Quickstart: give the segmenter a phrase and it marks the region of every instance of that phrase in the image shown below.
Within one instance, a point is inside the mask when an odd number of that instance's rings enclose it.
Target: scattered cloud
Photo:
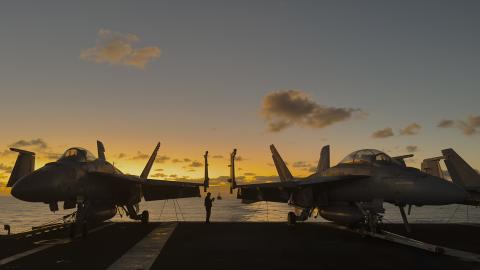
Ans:
[[[418,151],[418,146],[413,145],[410,145],[406,146],[406,151],[410,153],[413,153]]]
[[[385,138],[389,137],[394,136],[393,129],[388,127],[383,129],[375,131],[372,135],[373,138]]]
[[[250,172],[246,172],[242,175],[247,176],[254,176],[257,174]]]
[[[174,160],[173,158],[171,162],[174,163],[179,163],[183,161],[177,158],[174,158]]]
[[[225,157],[222,155],[215,155],[211,157],[215,159],[221,159]]]
[[[437,127],[442,128],[447,128],[454,127],[454,121],[452,120],[444,119],[440,121],[437,125]]]
[[[133,156],[129,159],[134,160],[144,160],[149,158],[149,155],[147,154],[145,154],[139,151],[137,151],[136,155]]]
[[[191,159],[187,158],[184,158],[183,161],[186,162],[191,162]]]
[[[0,152],[0,157],[4,157],[14,154],[14,152],[8,149],[6,149]]]
[[[167,175],[163,173],[156,173],[152,175],[151,176],[151,177],[158,178],[163,178],[167,177]]]
[[[197,161],[193,161],[190,165],[189,163],[189,167],[199,167],[203,166],[203,163]]]
[[[12,171],[13,167],[8,165],[6,165],[2,163],[0,163],[0,171],[6,172],[9,173]]]
[[[298,162],[294,162],[292,165],[292,167],[299,168],[307,168],[311,166],[308,162],[302,161],[296,161]]]
[[[451,120],[444,120],[440,121],[437,125],[437,127],[444,128],[456,128],[462,131],[463,134],[469,136],[473,135],[478,134],[480,133],[480,115],[470,115],[467,119],[463,120],[459,120],[455,121]]]
[[[462,130],[462,132],[466,135],[472,135],[477,134],[479,133],[480,125],[480,115],[476,116],[470,116],[465,120],[461,120],[457,121],[457,127]]]
[[[154,170],[157,172],[161,172],[165,170],[163,168],[159,168]]]
[[[155,46],[151,46],[140,48],[135,48],[134,44],[140,40],[139,37],[133,34],[126,34],[106,29],[100,29],[97,34],[97,41],[95,46],[84,50],[80,54],[80,58],[83,60],[96,63],[106,63],[112,65],[122,65],[134,67],[140,69],[145,69],[147,64],[155,59],[160,57],[161,51],[159,47]]]
[[[256,176],[254,180],[260,182],[274,182],[279,181],[279,176],[275,175],[273,176]]]
[[[416,135],[420,132],[421,126],[419,124],[415,123],[412,123],[410,124],[404,128],[400,129],[400,135]]]
[[[39,139],[25,140],[20,140],[13,143],[9,145],[9,147],[16,148],[23,148],[25,147],[37,149],[41,150],[46,149],[48,148],[48,144],[42,139],[38,138]]]
[[[170,157],[162,155],[158,156],[157,156],[155,160],[156,163],[164,163],[169,160],[170,160]]]
[[[51,160],[57,160],[63,155],[60,153],[50,152],[46,152],[44,153],[43,154],[43,155],[46,159]]]
[[[236,156],[235,159],[235,161],[239,161],[240,162],[245,160],[246,159],[241,156]]]
[[[19,140],[8,145],[8,147],[13,148],[18,148],[27,150],[35,152],[39,158],[44,158],[48,160],[55,160],[59,158],[62,154],[54,152],[46,142],[40,138],[35,139],[27,140]],[[8,149],[6,149],[0,152],[0,156],[6,156],[15,155],[16,153]]]
[[[263,100],[261,109],[262,115],[267,122],[269,131],[276,132],[283,130],[293,125],[314,128],[323,128],[336,123],[350,119],[354,112],[361,112],[361,109],[328,107],[319,104],[303,91],[297,90],[289,90],[285,91],[275,91],[266,95]]]
[[[121,153],[117,155],[117,158],[122,159],[127,157],[128,156],[124,153]]]

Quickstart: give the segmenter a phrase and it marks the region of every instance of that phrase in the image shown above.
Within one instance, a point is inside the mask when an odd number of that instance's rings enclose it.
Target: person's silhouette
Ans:
[[[211,194],[212,193],[208,192],[205,198],[205,199],[204,203],[206,211],[206,223],[210,223],[210,219],[212,204],[215,199],[216,198],[211,198]]]

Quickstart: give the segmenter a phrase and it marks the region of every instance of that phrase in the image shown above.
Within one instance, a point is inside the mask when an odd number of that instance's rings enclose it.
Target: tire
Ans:
[[[288,225],[294,225],[296,224],[296,220],[297,218],[294,212],[289,212],[287,218]]]
[[[141,215],[141,222],[145,224],[149,222],[149,212],[145,210],[144,210]]]

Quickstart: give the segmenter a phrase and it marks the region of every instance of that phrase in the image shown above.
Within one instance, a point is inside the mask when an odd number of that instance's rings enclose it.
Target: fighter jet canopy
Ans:
[[[397,161],[392,159],[392,158],[383,152],[378,150],[372,149],[364,149],[353,152],[340,161],[340,164],[369,164],[378,163],[387,165],[393,163],[397,164]]]
[[[92,161],[96,160],[96,158],[92,153],[85,149],[83,148],[76,147],[66,150],[65,153],[60,157],[59,161],[70,161],[83,162]]]

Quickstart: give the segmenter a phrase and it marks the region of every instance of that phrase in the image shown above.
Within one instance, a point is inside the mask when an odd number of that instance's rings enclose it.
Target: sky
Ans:
[[[216,177],[228,175],[228,156],[233,148],[238,148],[237,174],[247,180],[261,180],[275,175],[268,146],[273,143],[288,163],[294,175],[306,176],[315,168],[322,145],[330,144],[334,164],[353,151],[364,148],[381,149],[392,155],[415,154],[408,164],[418,167],[422,159],[440,155],[441,149],[452,147],[476,168],[480,168],[480,112],[478,104],[480,96],[480,3],[476,1],[104,1],[7,1],[0,8],[0,112],[3,122],[0,138],[0,181],[6,181],[16,157],[7,148],[17,146],[37,152],[37,167],[54,160],[69,147],[82,146],[96,153],[96,139],[104,141],[108,159],[124,172],[139,174],[157,142],[162,143],[152,175],[160,179],[193,179],[203,177],[203,151],[211,151],[210,176]]]

